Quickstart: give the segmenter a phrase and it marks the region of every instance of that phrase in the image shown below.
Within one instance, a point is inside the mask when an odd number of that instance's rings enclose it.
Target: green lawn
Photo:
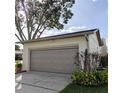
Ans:
[[[108,86],[106,85],[107,86],[95,87],[85,87],[77,85],[71,84],[69,85],[61,91],[58,93],[108,93]]]

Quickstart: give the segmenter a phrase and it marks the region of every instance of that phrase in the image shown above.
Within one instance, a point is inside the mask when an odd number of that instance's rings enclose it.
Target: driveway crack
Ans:
[[[42,80],[39,80],[33,83],[34,84],[35,84],[41,81]]]
[[[57,90],[53,89],[40,86],[30,84],[18,82],[15,83],[17,83],[25,85],[30,86],[41,88],[53,91],[58,92]]]

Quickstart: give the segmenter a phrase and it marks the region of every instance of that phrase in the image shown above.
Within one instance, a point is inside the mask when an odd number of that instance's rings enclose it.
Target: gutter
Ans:
[[[73,37],[84,36],[86,37],[86,35],[92,34],[97,31],[99,30],[97,29],[89,29],[91,30],[87,30],[75,32],[63,34],[51,36],[44,37],[37,39],[31,40],[23,41],[24,45],[26,43],[38,42],[42,41],[51,40],[60,39]],[[16,42],[18,44],[21,42]]]
[[[93,34],[93,32],[91,32],[87,33],[83,34],[85,33],[79,33],[71,34],[59,35],[55,36],[45,37],[38,39],[25,41],[22,43],[28,43],[37,42],[49,40],[61,39],[66,38],[76,37],[80,36],[84,36],[86,34]],[[17,41],[17,43],[18,43],[18,42]],[[19,43],[20,43],[20,42],[19,41]]]

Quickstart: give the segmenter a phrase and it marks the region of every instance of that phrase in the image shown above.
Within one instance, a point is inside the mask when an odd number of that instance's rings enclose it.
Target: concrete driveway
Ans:
[[[54,73],[40,72],[28,71],[30,72],[25,72],[20,74],[16,74],[15,81],[16,81],[15,88],[16,93],[57,93],[61,90],[71,82],[70,75],[68,74],[58,74]]]

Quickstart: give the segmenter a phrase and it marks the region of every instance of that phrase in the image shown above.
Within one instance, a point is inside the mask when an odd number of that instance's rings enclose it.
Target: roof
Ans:
[[[89,29],[91,30],[86,30],[75,32],[68,33],[57,35],[44,37],[36,39],[31,40],[27,40],[22,43],[26,43],[37,42],[41,41],[50,40],[59,39],[73,37],[82,36],[92,34],[93,34],[95,31],[98,39],[99,45],[101,45],[101,40],[100,36],[99,29]]]

